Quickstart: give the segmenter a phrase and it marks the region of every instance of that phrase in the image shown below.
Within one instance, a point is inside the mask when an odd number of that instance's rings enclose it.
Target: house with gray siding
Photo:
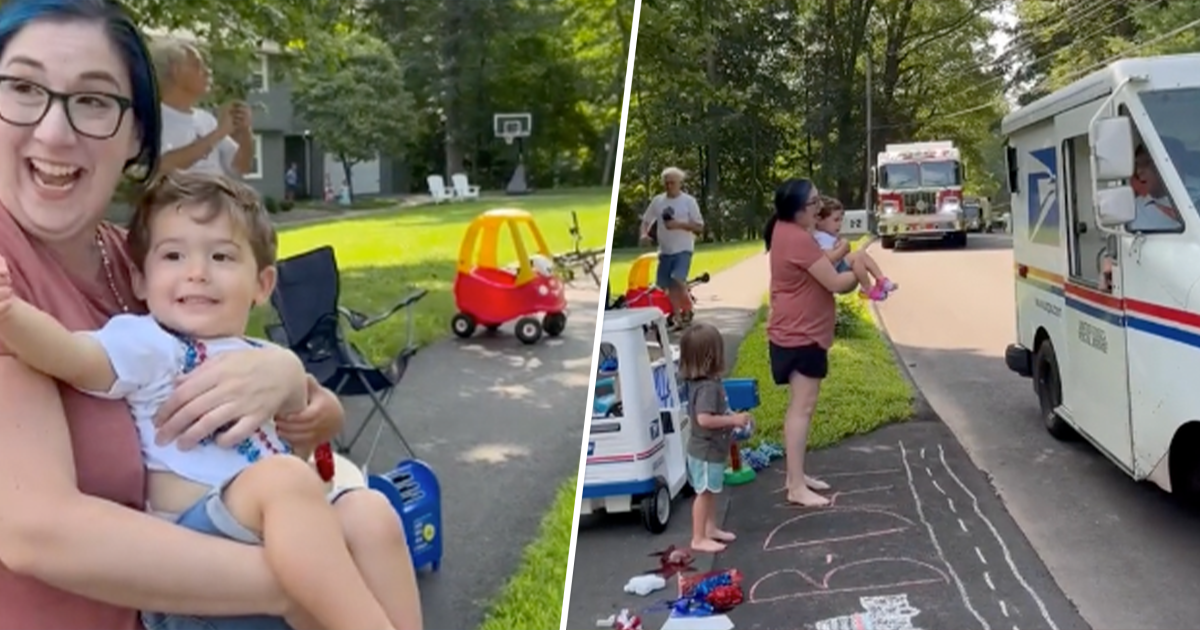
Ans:
[[[323,197],[327,177],[335,193],[345,180],[343,167],[334,156],[324,152],[294,110],[290,85],[282,72],[273,72],[272,63],[279,63],[282,52],[278,46],[267,42],[262,45],[256,61],[246,73],[252,87],[247,99],[253,109],[254,153],[253,167],[243,178],[265,197],[282,200],[285,192],[285,173],[289,164],[296,164],[299,177],[299,199]],[[374,160],[357,164],[351,169],[352,187],[356,196],[407,194],[410,186],[410,170],[402,159],[390,156],[380,156]],[[180,31],[168,33],[147,31],[149,38],[168,36],[197,41],[195,35]]]

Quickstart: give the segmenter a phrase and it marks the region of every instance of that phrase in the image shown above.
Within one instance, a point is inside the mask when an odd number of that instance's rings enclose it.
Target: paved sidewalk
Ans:
[[[623,587],[628,579],[657,567],[657,559],[648,555],[672,545],[686,547],[690,541],[690,500],[680,495],[672,504],[673,513],[667,531],[660,535],[652,535],[642,526],[638,512],[622,515],[594,515],[580,519],[568,615],[568,627],[572,629],[594,628],[596,620],[618,612],[623,608],[638,610],[650,604],[667,591],[660,591],[646,598],[624,593]],[[769,275],[766,255],[757,255],[713,275],[710,282],[695,289],[697,320],[712,323],[720,329],[725,337],[727,358],[731,368],[739,345],[754,323],[763,298],[769,287]],[[643,616],[645,630],[656,630],[666,619],[666,613],[653,613]],[[696,568],[705,569],[713,562],[713,556],[700,556]]]

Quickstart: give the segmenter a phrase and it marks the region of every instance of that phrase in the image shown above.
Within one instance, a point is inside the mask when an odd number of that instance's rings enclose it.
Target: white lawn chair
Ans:
[[[429,190],[435,204],[446,202],[454,201],[455,193],[454,189],[446,186],[443,177],[435,174],[427,176],[427,182]]]
[[[466,174],[460,173],[452,174],[453,189],[455,196],[461,200],[475,200],[479,199],[480,193],[480,187],[476,185],[471,185]]]

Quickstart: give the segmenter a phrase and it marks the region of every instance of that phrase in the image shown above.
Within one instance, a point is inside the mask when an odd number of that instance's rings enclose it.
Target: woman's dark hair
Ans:
[[[794,178],[785,181],[778,186],[775,192],[774,202],[775,210],[765,225],[763,232],[766,249],[770,251],[773,230],[777,221],[794,221],[795,217],[806,208],[814,186],[810,180],[802,178]]]
[[[138,154],[125,164],[127,174],[137,182],[147,181],[157,167],[160,155],[161,129],[161,117],[159,107],[159,93],[149,52],[142,36],[125,10],[113,0],[9,0],[0,7],[0,55],[15,35],[31,23],[44,20],[55,22],[90,22],[102,24],[114,46],[126,64],[132,89],[132,108],[141,144]]]

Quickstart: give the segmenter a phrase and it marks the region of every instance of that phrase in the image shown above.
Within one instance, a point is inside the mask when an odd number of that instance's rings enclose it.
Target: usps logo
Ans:
[[[667,372],[665,364],[656,367],[653,372],[654,387],[659,401],[660,407],[665,408],[671,406],[671,394]]]
[[[650,433],[650,438],[652,441],[656,440],[660,437],[661,433],[660,418],[654,418],[650,423],[649,431]]]
[[[595,451],[595,442],[593,441],[588,442],[587,455],[589,457],[593,456]]]

